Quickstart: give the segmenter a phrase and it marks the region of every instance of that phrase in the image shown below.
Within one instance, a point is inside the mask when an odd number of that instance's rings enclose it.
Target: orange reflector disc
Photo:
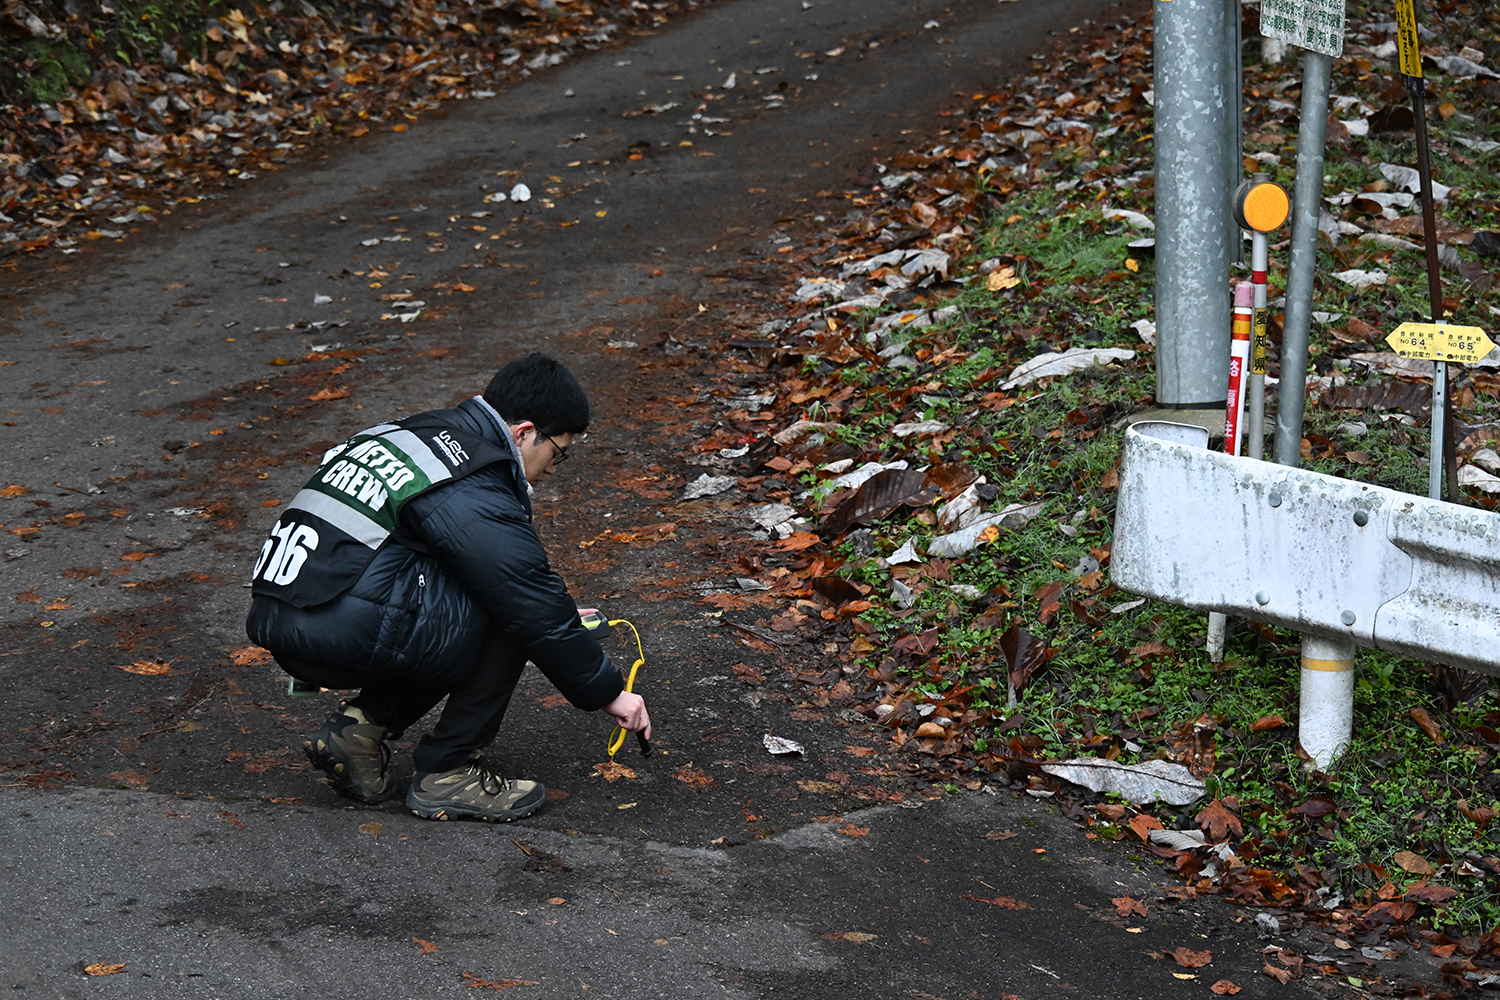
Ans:
[[[1245,195],[1242,210],[1243,218],[1253,230],[1265,233],[1271,232],[1284,224],[1289,216],[1289,199],[1285,190],[1272,182],[1253,185]]]

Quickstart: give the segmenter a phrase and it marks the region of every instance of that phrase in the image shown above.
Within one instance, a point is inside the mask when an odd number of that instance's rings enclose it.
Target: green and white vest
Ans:
[[[421,414],[400,422],[375,425],[325,453],[320,467],[288,505],[263,544],[252,574],[252,593],[274,597],[298,607],[311,607],[333,599],[353,586],[378,551],[395,532],[400,511],[406,502],[433,488],[462,478],[497,461],[514,460],[511,452],[471,432],[459,430],[433,419],[433,414]]]

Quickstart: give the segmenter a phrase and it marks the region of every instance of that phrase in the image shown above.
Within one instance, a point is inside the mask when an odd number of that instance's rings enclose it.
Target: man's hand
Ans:
[[[613,717],[621,728],[631,731],[643,732],[648,740],[651,735],[651,726],[644,699],[640,696],[630,692],[622,692],[619,696],[603,708],[603,711]]]

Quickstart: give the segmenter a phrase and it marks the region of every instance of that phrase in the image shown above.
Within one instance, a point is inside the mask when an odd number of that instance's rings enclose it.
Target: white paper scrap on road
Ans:
[[[1133,766],[1098,758],[1078,758],[1042,766],[1043,771],[1096,792],[1115,792],[1136,805],[1159,800],[1172,805],[1188,805],[1200,799],[1205,791],[1205,784],[1196,778],[1182,765],[1160,760],[1149,760]]]
[[[1001,388],[1008,389],[1044,378],[1066,375],[1081,370],[1115,361],[1133,360],[1137,354],[1134,350],[1119,348],[1071,348],[1062,353],[1050,352],[1039,355],[1017,367]]]
[[[516,183],[509,193],[510,200],[518,202],[528,202],[532,196],[530,188],[525,183]]]
[[[699,478],[688,484],[679,502],[683,502],[722,493],[737,485],[738,479],[733,476],[714,476],[704,473]]]
[[[803,745],[794,741],[767,733],[763,738],[763,745],[772,755],[799,754],[805,753]]]

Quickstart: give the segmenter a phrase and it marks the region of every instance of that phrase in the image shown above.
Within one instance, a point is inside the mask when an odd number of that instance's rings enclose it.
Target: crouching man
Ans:
[[[378,803],[395,793],[388,743],[447,698],[436,725],[416,746],[406,805],[420,817],[507,821],[530,815],[546,800],[540,783],[499,774],[480,755],[493,741],[528,659],[578,708],[606,712],[627,730],[651,732],[644,699],[625,691],[621,672],[582,625],[575,604],[532,528],[531,487],[565,461],[571,440],[589,423],[589,402],[573,376],[555,359],[536,353],[501,369],[484,392],[453,407],[371,427],[331,451],[275,524],[255,563],[247,632],[251,641],[270,650],[287,674],[316,686],[358,690],[303,747],[336,792],[364,803]]]

